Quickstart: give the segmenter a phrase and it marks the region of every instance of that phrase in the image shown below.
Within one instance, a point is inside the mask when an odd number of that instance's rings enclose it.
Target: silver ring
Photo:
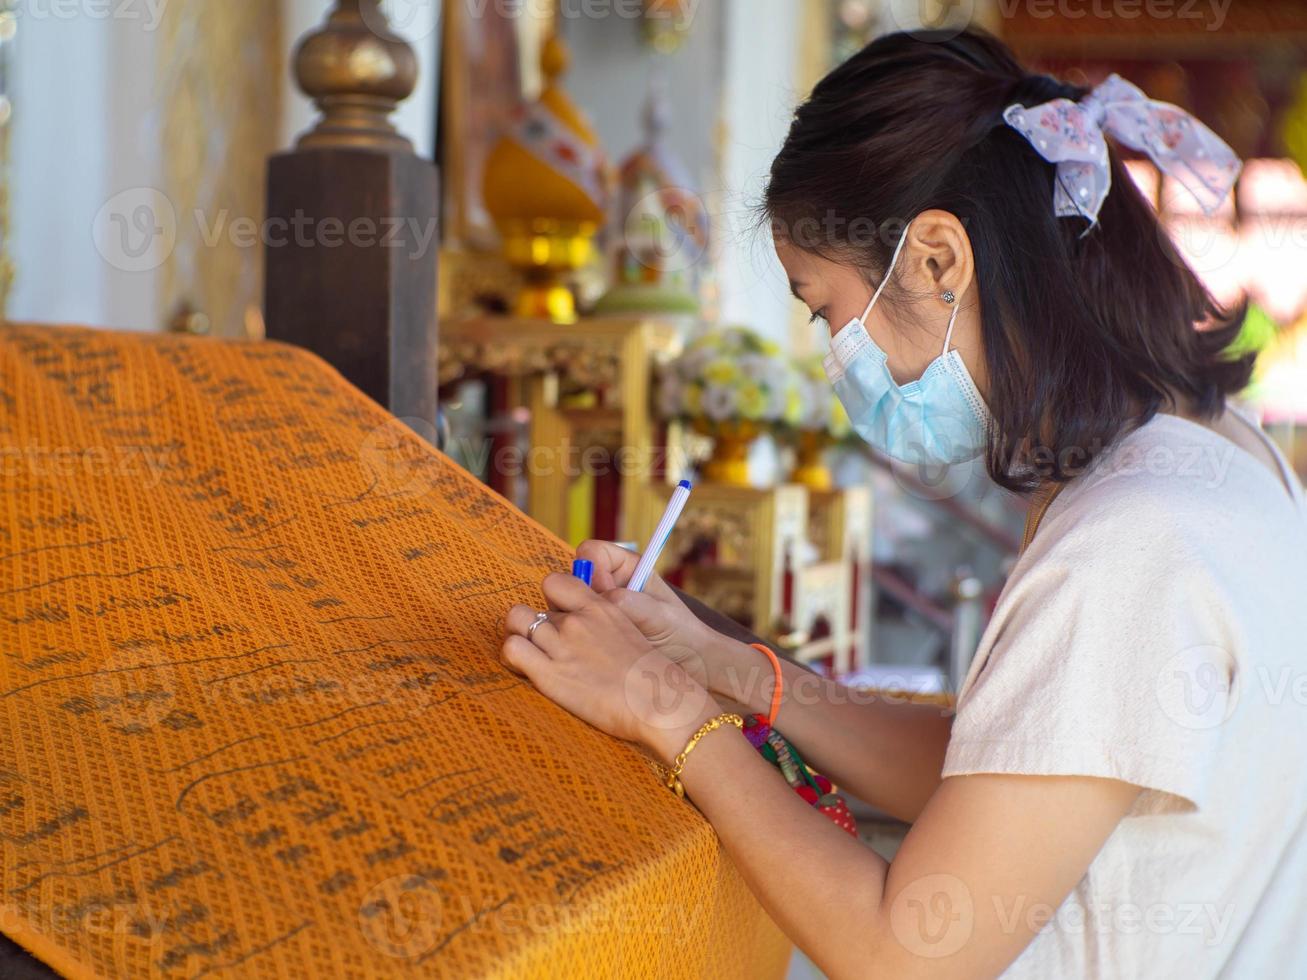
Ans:
[[[526,636],[529,640],[533,641],[533,635],[537,627],[543,623],[548,621],[549,617],[547,612],[538,612],[533,622],[527,627]]]

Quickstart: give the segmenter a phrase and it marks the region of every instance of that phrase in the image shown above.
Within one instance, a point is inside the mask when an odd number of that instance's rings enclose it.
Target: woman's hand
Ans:
[[[625,589],[641,556],[610,542],[589,540],[578,546],[577,557],[590,560],[594,563],[593,589],[625,613],[650,645],[669,660],[680,665],[691,678],[703,687],[711,689],[714,672],[726,658],[725,649],[733,641],[712,629],[695,616],[670,587],[656,574],[651,577],[641,593]]]
[[[715,712],[716,704],[706,688],[652,644],[623,609],[573,576],[555,573],[545,578],[541,586],[553,610],[528,639],[527,633],[538,612],[525,604],[511,607],[506,618],[507,636],[500,657],[509,668],[527,677],[540,692],[580,718],[611,735],[646,745],[666,762],[685,740],[679,736],[688,728],[692,732],[702,719]]]

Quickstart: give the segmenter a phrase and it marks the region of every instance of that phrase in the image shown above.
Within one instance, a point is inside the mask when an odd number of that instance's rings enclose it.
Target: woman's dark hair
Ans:
[[[797,112],[772,170],[762,209],[777,235],[808,251],[873,272],[884,270],[906,222],[925,209],[942,209],[955,214],[967,230],[974,254],[994,428],[987,454],[988,472],[997,483],[1015,491],[1031,491],[1041,478],[1069,481],[1130,426],[1141,425],[1169,403],[1168,390],[1190,400],[1206,418],[1217,413],[1225,396],[1247,386],[1255,355],[1234,357],[1227,352],[1244,319],[1246,303],[1231,311],[1220,307],[1181,257],[1112,147],[1112,186],[1092,231],[1084,218],[1057,218],[1053,210],[1054,170],[1001,116],[1009,104],[1035,105],[1058,97],[1080,99],[1090,90],[1026,72],[1002,42],[978,30],[958,34],[900,33],[880,37],[824,78]],[[883,300],[895,302],[893,282]]]

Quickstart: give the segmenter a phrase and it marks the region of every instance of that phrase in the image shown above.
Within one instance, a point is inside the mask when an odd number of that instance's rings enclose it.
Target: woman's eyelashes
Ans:
[[[827,316],[825,308],[822,308],[812,313],[809,322],[811,324],[815,324],[819,319],[823,322],[827,322]]]

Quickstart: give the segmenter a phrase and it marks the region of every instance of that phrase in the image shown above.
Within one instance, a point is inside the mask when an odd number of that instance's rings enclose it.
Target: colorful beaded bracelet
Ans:
[[[788,784],[808,803],[824,813],[845,830],[857,836],[856,824],[846,803],[826,776],[816,772],[806,765],[797,751],[774,727],[781,700],[782,686],[782,670],[779,657],[764,644],[754,643],[752,647],[766,654],[774,668],[775,682],[768,716],[756,714],[745,720],[745,735],[761,754],[780,769]]]
[[[765,715],[756,714],[746,717],[744,724],[744,734],[749,741],[765,758],[779,769],[783,777],[801,798],[831,819],[835,824],[856,837],[858,832],[855,821],[847,804],[828,777],[817,772],[807,765],[792,744],[770,725]]]

